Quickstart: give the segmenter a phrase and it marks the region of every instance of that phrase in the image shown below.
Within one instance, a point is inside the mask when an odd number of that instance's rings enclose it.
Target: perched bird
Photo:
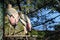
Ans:
[[[24,32],[27,33],[28,30],[27,29],[29,29],[31,31],[31,23],[30,23],[30,19],[28,18],[29,17],[23,14],[20,14],[19,16],[18,12],[14,8],[13,9],[11,4],[8,4],[8,6],[7,6],[7,15],[10,23],[14,27],[14,29],[17,28],[17,24],[18,24],[18,22],[21,22],[22,24],[24,24],[24,27],[23,27],[24,28]],[[25,19],[25,16],[26,16],[27,20]],[[27,21],[27,22],[26,21]],[[28,26],[28,27],[27,27]]]

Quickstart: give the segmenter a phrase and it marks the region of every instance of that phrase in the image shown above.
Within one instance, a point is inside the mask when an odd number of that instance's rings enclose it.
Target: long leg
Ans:
[[[25,26],[23,26],[24,28],[24,33],[27,34],[27,30]]]

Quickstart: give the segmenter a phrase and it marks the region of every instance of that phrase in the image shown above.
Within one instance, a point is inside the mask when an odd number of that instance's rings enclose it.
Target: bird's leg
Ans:
[[[27,30],[25,26],[24,27],[24,33],[27,34]]]
[[[15,29],[16,25],[17,24],[13,25],[14,29],[13,36],[15,33]]]

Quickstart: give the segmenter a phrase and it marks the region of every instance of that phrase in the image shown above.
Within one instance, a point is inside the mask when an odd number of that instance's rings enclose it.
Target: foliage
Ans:
[[[47,2],[52,1],[50,0],[36,0],[38,1],[34,0],[30,0],[32,1],[28,0],[26,1],[26,5],[23,0],[19,0],[21,5],[22,5],[21,8],[23,10],[21,10],[24,14],[24,10],[26,13],[31,13],[29,12],[33,11],[37,12],[35,11],[38,7],[39,8],[43,5]],[[38,36],[37,40],[38,39],[44,40],[42,39],[46,36],[44,35],[48,35],[46,33],[48,32],[35,31],[37,30],[32,30],[30,34],[30,32],[27,32],[31,35],[38,35]],[[5,2],[7,5],[10,1],[13,6],[14,5],[17,5],[17,1],[15,0],[11,0],[7,1],[9,0],[5,0]],[[57,4],[57,2],[55,1],[51,2],[50,4],[54,6],[53,4]],[[60,29],[60,24],[59,26],[57,25],[56,27],[59,27],[55,30]],[[18,10],[18,7],[14,6],[16,10],[17,8]],[[51,9],[56,10],[54,7]],[[1,19],[0,23],[2,21]],[[48,34],[50,34],[49,31]],[[21,30],[23,29],[22,27]],[[49,4],[48,3],[48,5],[49,5]],[[45,6],[43,6],[43,7],[44,7]],[[1,9],[0,8],[0,10],[1,10]]]
[[[2,39],[3,33],[3,28],[2,30],[3,26],[3,11],[1,3],[0,4],[0,40]]]

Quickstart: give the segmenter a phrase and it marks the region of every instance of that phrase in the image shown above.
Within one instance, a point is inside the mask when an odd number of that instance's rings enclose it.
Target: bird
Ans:
[[[26,16],[27,20],[25,19],[25,15],[24,14],[20,14],[19,16],[18,12],[14,9],[11,4],[8,4],[8,6],[7,6],[7,16],[8,16],[8,18],[11,25],[14,27],[14,30],[16,28],[19,21],[21,22],[22,24],[24,24],[25,27],[24,27],[24,32],[27,33],[27,29],[30,29],[31,32],[31,23],[30,23],[30,19]],[[26,26],[29,26],[29,27],[26,27]],[[13,34],[16,33],[14,32]],[[26,21],[28,21],[26,22]]]

